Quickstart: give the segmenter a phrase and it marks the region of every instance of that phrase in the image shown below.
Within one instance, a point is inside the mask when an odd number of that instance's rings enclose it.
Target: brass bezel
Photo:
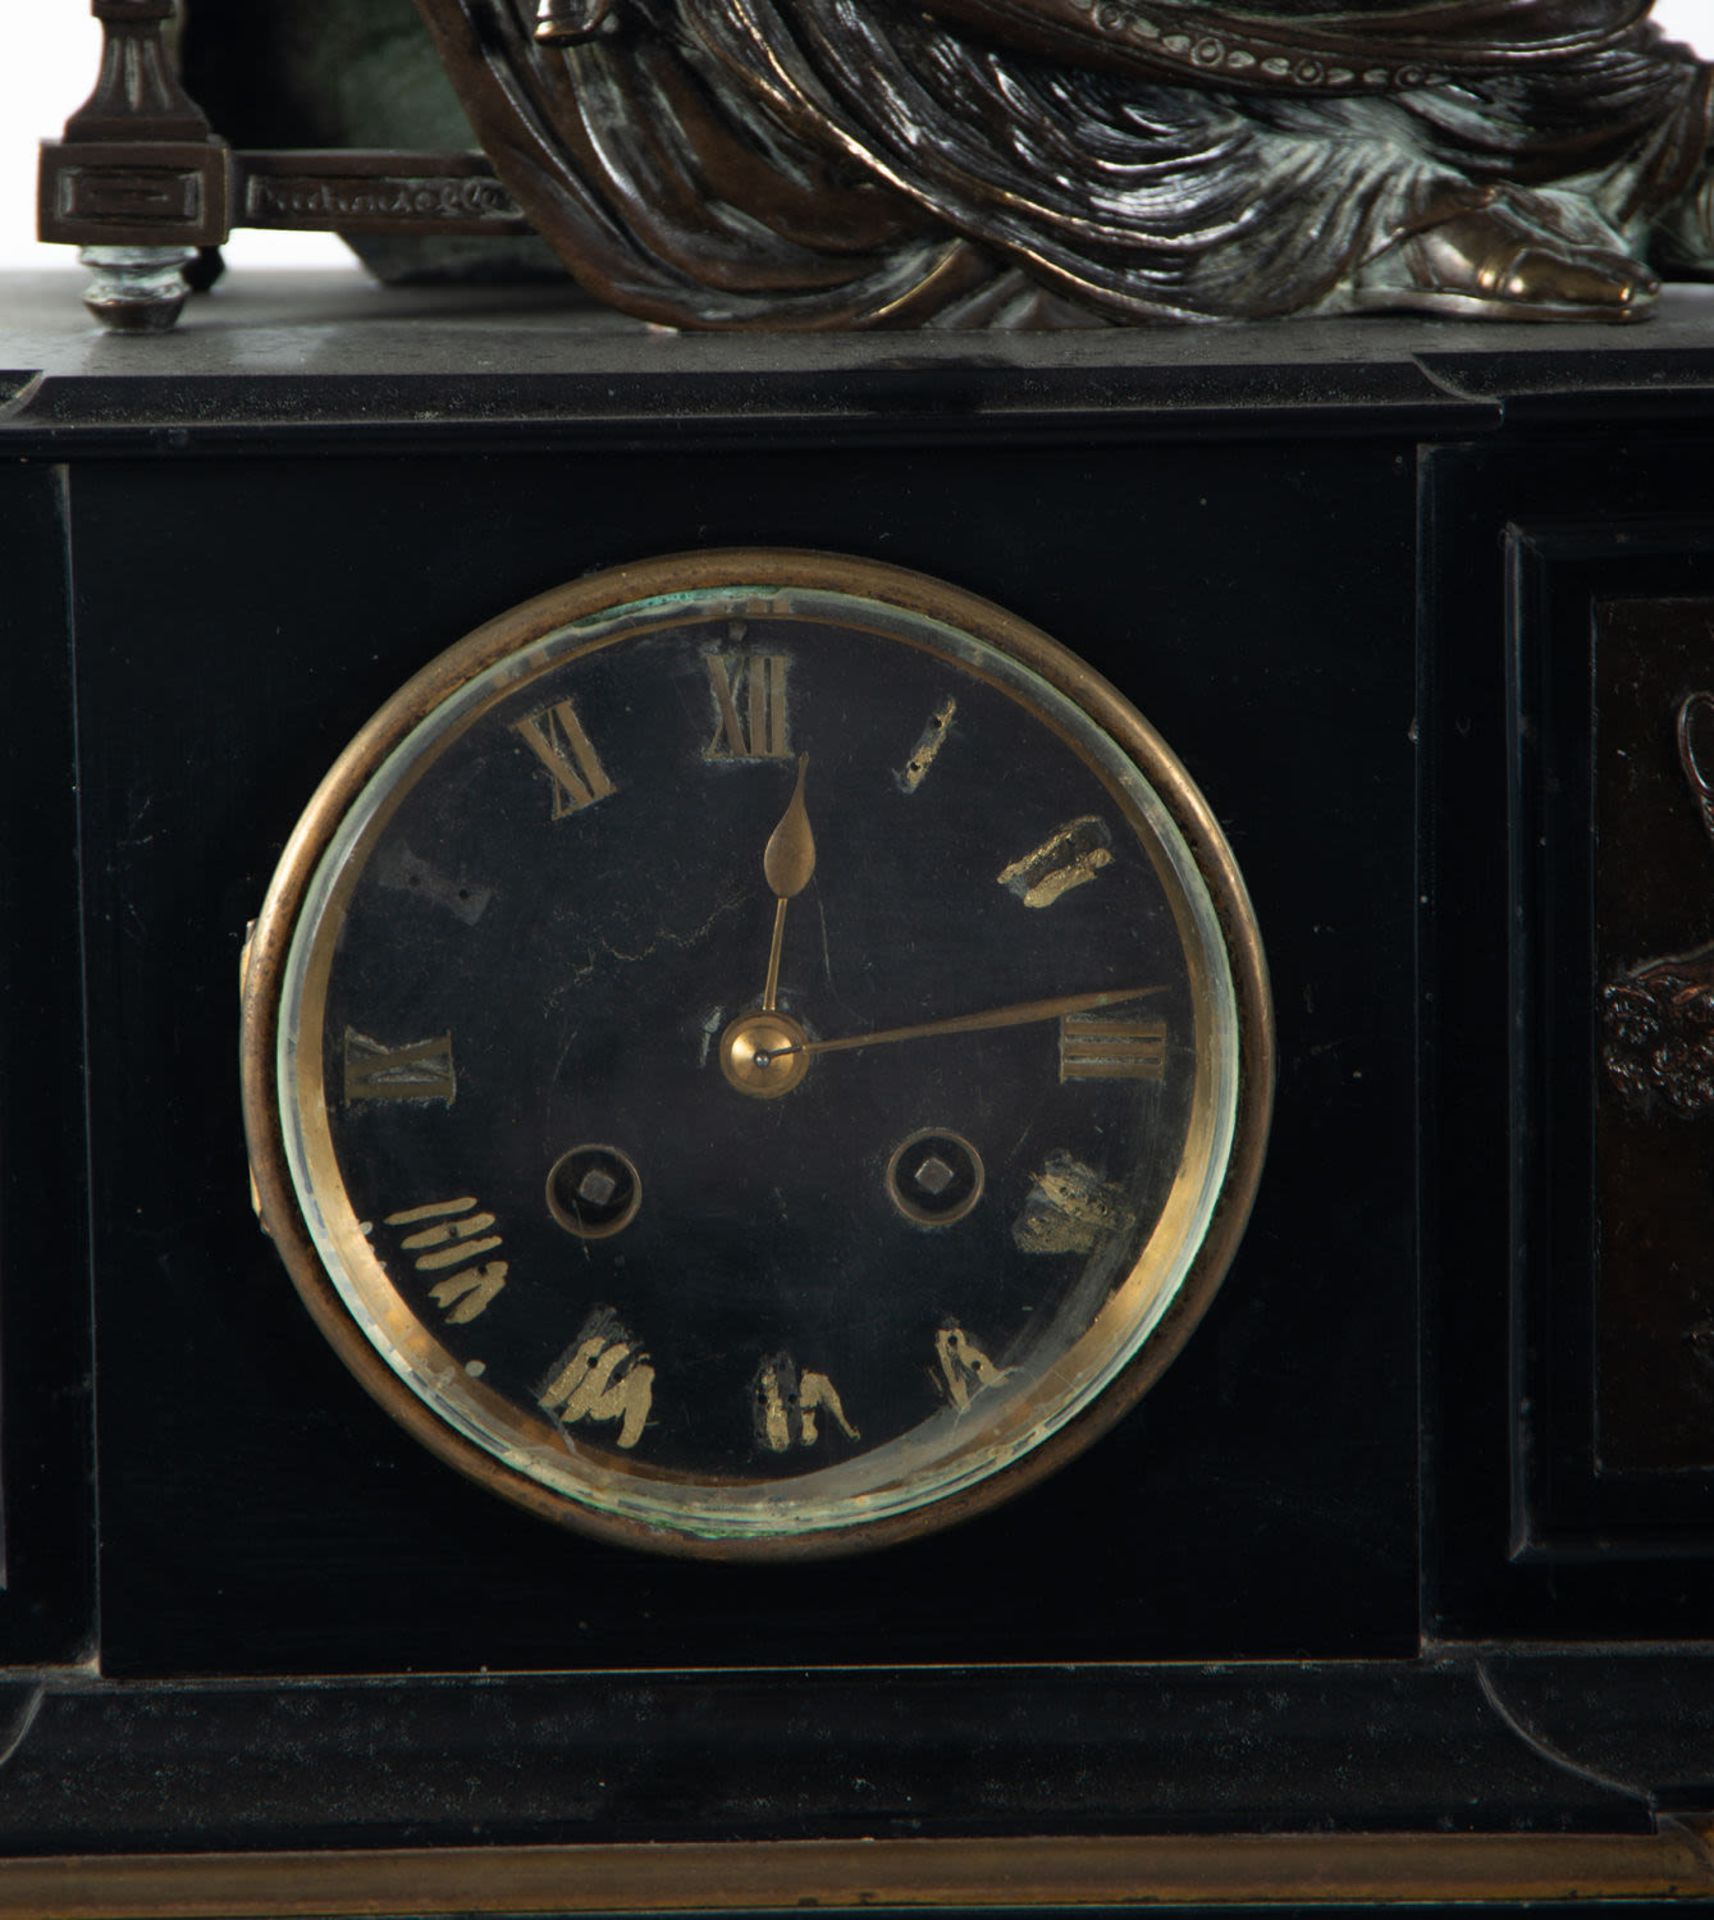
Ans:
[[[421,1443],[472,1479],[545,1518],[635,1547],[717,1559],[816,1558],[886,1545],[985,1510],[1042,1478],[1099,1437],[1134,1404],[1178,1353],[1217,1290],[1241,1236],[1259,1179],[1272,1100],[1274,1061],[1272,1015],[1261,939],[1237,865],[1207,804],[1159,735],[1115,688],[1059,643],[984,599],[924,575],[865,559],[799,550],[727,549],[675,555],[611,569],[537,596],[489,621],[428,664],[359,731],[323,781],[287,844],[251,940],[243,997],[241,1079],[246,1128],[260,1214],[313,1318],[364,1388]],[[445,1424],[393,1370],[352,1317],[322,1264],[300,1209],[290,1175],[275,1087],[281,988],[293,934],[323,852],[378,766],[417,726],[470,680],[555,630],[640,600],[738,587],[817,591],[862,596],[963,632],[1021,663],[1080,709],[1137,767],[1174,823],[1209,896],[1230,969],[1238,1032],[1236,1112],[1225,1178],[1207,1230],[1169,1306],[1124,1371],[1045,1440],[972,1486],[885,1518],[789,1536],[668,1537],[646,1523],[574,1503],[507,1465]]]

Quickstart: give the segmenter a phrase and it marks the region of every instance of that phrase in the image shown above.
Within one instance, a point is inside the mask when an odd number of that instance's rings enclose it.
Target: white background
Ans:
[[[57,135],[65,119],[89,93],[96,70],[100,35],[82,0],[7,0],[7,55],[0,63],[0,269],[56,265],[77,272],[69,249],[43,247],[34,242],[35,144],[39,137]],[[332,235],[243,232],[236,234],[227,249],[228,260],[246,267],[346,264],[352,258]],[[1714,60],[1714,0],[1656,0],[1654,16],[1665,29]]]

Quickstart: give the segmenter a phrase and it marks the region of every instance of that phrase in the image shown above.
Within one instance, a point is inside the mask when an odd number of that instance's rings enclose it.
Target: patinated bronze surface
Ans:
[[[1617,602],[1600,613],[1596,675],[1599,719],[1595,884],[1604,1091],[1597,1102],[1594,1139],[1599,1209],[1598,1394],[1601,1462],[1609,1470],[1693,1467],[1714,1461],[1714,1289],[1705,1252],[1714,1229],[1714,1178],[1707,1120],[1714,1107],[1714,729],[1714,696],[1703,685],[1713,607],[1704,601]]]
[[[1430,6],[1311,8],[1297,0],[1266,0],[1243,13],[1190,0],[640,0],[542,0],[539,21],[522,1],[418,0],[482,141],[525,210],[588,289],[628,311],[680,326],[1035,325],[1263,317],[1384,307],[1491,316],[1627,318],[1643,310],[1657,287],[1651,258],[1707,260],[1709,70],[1646,22],[1647,0],[1442,0]]]
[[[43,157],[42,235],[96,248],[110,323],[160,324],[169,299],[152,281],[238,224],[327,226],[352,235],[381,272],[421,270],[428,236],[436,272],[540,271],[531,226],[590,294],[630,314],[677,327],[1039,327],[1405,310],[1475,318],[1630,320],[1648,311],[1663,271],[1702,274],[1714,266],[1710,69],[1649,23],[1649,0],[1441,0],[1401,5],[1262,0],[1241,11],[1196,0],[441,0],[417,0],[457,102],[397,0],[286,0],[269,10],[200,8],[189,38],[193,90],[214,105],[212,133],[185,96],[177,147],[128,99],[126,72],[167,73],[163,46],[177,0],[95,0],[110,37],[97,94]],[[467,138],[461,107],[499,180],[474,180],[475,156],[429,150]],[[332,148],[294,167],[300,146]]]

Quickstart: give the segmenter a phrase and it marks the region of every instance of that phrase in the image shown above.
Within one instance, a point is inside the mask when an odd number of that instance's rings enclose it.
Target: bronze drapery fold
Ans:
[[[1271,7],[1233,9],[1196,0],[927,0],[924,10],[1024,50],[1062,55],[1080,64],[1105,64],[1160,80],[1304,94],[1358,94],[1405,89],[1465,75],[1492,77],[1603,50],[1646,17],[1652,0],[1433,0],[1423,5],[1296,6],[1285,0]]]
[[[559,47],[534,39],[532,0],[420,0],[482,140],[528,213],[596,296],[658,323],[704,327],[988,326],[1246,318],[1349,310],[1396,300],[1400,239],[1496,201],[1510,223],[1562,257],[1609,263],[1644,254],[1649,223],[1696,182],[1709,147],[1710,71],[1646,22],[1647,0],[1441,0],[1423,7],[1231,9],[1167,0],[753,0],[621,0],[585,40]]]

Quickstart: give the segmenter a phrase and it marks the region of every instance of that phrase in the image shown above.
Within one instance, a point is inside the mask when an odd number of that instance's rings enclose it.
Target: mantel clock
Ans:
[[[1630,1903],[1714,1898],[1714,1184],[1714,724],[1714,301],[1670,288],[1647,326],[1534,330],[1367,318],[1285,327],[689,336],[546,293],[233,279],[183,328],[142,343],[90,328],[47,275],[7,315],[0,375],[0,537],[10,733],[0,778],[0,1920],[279,1915],[1124,1910]],[[637,8],[623,0],[585,65],[625,62]],[[159,38],[162,0],[137,0],[115,37]],[[1557,11],[1456,4],[1475,30]],[[1595,80],[1624,54],[1592,0]]]

